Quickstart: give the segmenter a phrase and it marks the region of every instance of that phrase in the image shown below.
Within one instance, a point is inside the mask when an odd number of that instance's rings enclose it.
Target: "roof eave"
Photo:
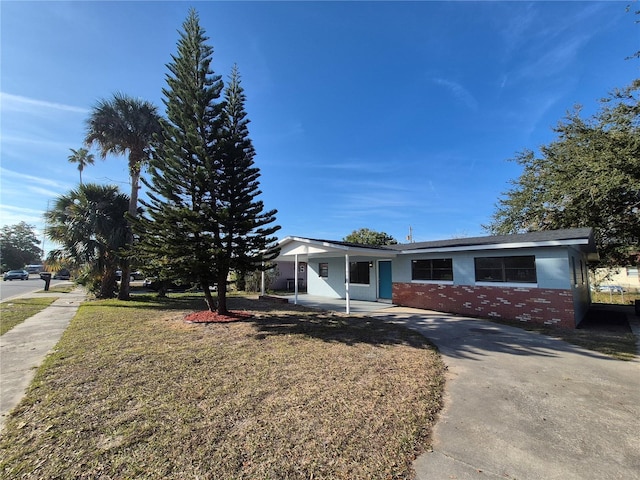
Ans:
[[[463,245],[446,247],[440,247],[413,249],[404,249],[399,252],[402,254],[431,253],[488,250],[509,249],[532,248],[538,248],[562,246],[589,245],[591,242],[587,237],[581,239],[559,240],[555,240],[535,242],[524,242],[504,243]]]

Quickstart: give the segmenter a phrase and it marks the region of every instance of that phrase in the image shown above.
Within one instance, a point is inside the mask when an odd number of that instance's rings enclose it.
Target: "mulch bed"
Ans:
[[[253,315],[249,312],[231,311],[230,310],[229,315],[222,315],[216,312],[206,311],[197,311],[199,312],[194,312],[185,316],[184,321],[190,323],[228,323],[246,319],[251,317]]]

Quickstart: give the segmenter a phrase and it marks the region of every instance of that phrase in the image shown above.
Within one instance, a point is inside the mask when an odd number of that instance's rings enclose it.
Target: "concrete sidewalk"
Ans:
[[[34,377],[37,368],[59,340],[70,321],[75,315],[79,306],[86,297],[84,290],[78,288],[72,292],[54,294],[60,298],[43,310],[12,329],[0,337],[0,431],[3,427],[8,414],[21,400]],[[51,296],[55,293],[23,295],[24,297],[45,296]]]
[[[504,479],[533,480],[640,479],[640,361],[624,362],[542,335],[485,321],[420,310],[395,307],[375,312],[372,316],[401,324],[421,332],[438,347],[448,368],[444,408],[434,429],[433,451],[420,456],[414,464],[418,480],[447,479]]]

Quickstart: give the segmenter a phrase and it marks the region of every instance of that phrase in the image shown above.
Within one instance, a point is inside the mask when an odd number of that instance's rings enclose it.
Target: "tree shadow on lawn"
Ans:
[[[138,309],[142,308],[156,310],[202,310],[206,308],[204,300],[204,296],[199,297],[182,295],[170,295],[167,297],[159,297],[153,294],[141,294],[132,296],[130,300],[125,301],[114,299],[103,299],[89,300],[82,303],[82,308],[102,308],[106,307],[128,309]]]
[[[422,335],[404,327],[370,318],[331,313],[301,305],[274,302],[251,297],[230,295],[227,299],[228,307],[231,312],[250,313],[251,317],[241,318],[234,322],[222,323],[193,323],[203,328],[240,322],[254,325],[256,329],[255,338],[262,341],[269,336],[300,335],[318,339],[327,342],[337,342],[352,346],[359,344],[384,345],[403,345],[418,348],[434,348],[433,344]],[[111,308],[129,310],[139,309],[163,311],[181,311],[187,313],[206,310],[204,296],[200,293],[186,293],[182,294],[170,294],[166,297],[158,297],[154,294],[136,294],[130,301],[110,300],[90,301],[83,303],[82,308]],[[121,317],[125,318],[128,314],[124,311]]]
[[[416,348],[434,348],[433,344],[424,336],[407,328],[371,318],[350,316],[335,314],[310,309],[297,316],[294,312],[283,312],[273,311],[274,315],[258,315],[254,318],[245,321],[253,321],[259,332],[254,336],[260,340],[273,335],[285,336],[290,335],[296,336],[300,335],[315,338],[330,343],[337,342],[352,346],[360,344],[369,344],[377,346],[384,346],[401,345]]]
[[[374,315],[416,330],[434,342],[441,352],[457,358],[480,360],[492,353],[503,353],[520,356],[558,357],[563,353],[574,353],[584,356],[614,361],[631,360],[636,356],[635,338],[628,327],[627,319],[617,318],[618,325],[613,327],[606,314],[597,321],[589,321],[583,328],[573,329],[565,329],[521,323],[507,320],[475,318],[446,313],[425,311],[424,313],[399,314],[381,312]],[[607,330],[615,327],[618,331]]]

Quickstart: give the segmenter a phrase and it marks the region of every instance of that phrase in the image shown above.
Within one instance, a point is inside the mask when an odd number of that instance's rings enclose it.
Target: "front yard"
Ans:
[[[291,305],[278,305],[240,298],[230,298],[230,308],[247,310],[255,315],[251,319],[225,324],[186,324],[184,314],[202,307],[202,298],[186,295],[163,301],[147,295],[131,302],[97,301],[84,303],[54,352],[40,369],[26,397],[8,420],[0,441],[2,478],[99,478],[262,479],[411,478],[411,461],[429,445],[429,436],[441,403],[445,369],[437,353],[423,337],[408,330],[370,320],[322,314]]]

